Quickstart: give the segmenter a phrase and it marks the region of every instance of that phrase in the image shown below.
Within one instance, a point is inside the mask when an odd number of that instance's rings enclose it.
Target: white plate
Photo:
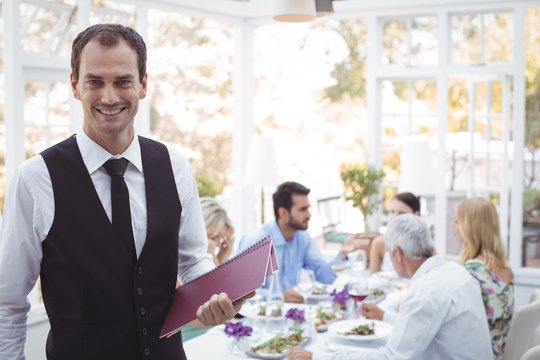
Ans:
[[[256,352],[254,352],[250,350],[246,351],[246,354],[253,358],[269,360],[274,360],[283,359],[286,355],[289,349],[288,349],[282,353],[276,354],[271,354]],[[307,337],[302,341],[297,345],[302,346],[303,346],[309,342],[311,338]],[[264,343],[267,341],[263,341],[259,345]],[[271,339],[267,340],[268,341]]]
[[[348,320],[338,321],[330,324],[328,329],[329,333],[333,334],[343,339],[351,340],[356,341],[365,341],[378,339],[386,337],[391,334],[393,327],[391,324],[384,322],[375,320],[365,319],[354,319]],[[372,335],[344,335],[344,333],[360,325],[368,324],[373,322],[375,329],[375,333]]]

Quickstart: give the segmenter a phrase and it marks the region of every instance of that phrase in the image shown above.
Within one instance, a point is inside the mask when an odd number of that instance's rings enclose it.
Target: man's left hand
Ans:
[[[288,360],[311,360],[312,358],[312,352],[305,350],[301,347],[295,346],[297,347],[294,347],[288,352],[287,357]]]
[[[197,310],[197,318],[203,325],[208,326],[219,325],[233,318],[237,314],[245,300],[254,296],[256,292],[253,292],[233,302],[232,302],[226,293],[215,294]]]

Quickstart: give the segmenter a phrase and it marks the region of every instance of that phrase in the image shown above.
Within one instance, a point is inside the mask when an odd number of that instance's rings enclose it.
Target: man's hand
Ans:
[[[196,311],[197,318],[203,325],[208,326],[219,325],[233,318],[240,309],[245,299],[255,296],[255,291],[238,300],[233,303],[226,293],[215,294]]]
[[[312,352],[307,351],[300,347],[296,346],[295,346],[288,352],[287,357],[288,360],[311,360],[312,358]]]
[[[361,314],[367,318],[369,319],[382,320],[384,315],[384,311],[377,307],[375,304],[371,303],[362,303],[361,310]]]
[[[290,303],[302,303],[304,302],[304,298],[298,291],[291,289],[289,290],[288,290],[283,293],[285,302]]]

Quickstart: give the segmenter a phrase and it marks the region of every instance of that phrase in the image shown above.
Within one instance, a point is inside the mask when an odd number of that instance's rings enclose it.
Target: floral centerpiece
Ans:
[[[225,325],[224,331],[228,338],[229,339],[228,344],[229,351],[234,354],[240,354],[244,352],[250,345],[242,340],[252,335],[253,329],[251,326],[245,325],[241,322],[237,322],[235,323],[231,322],[227,322]]]
[[[306,320],[305,319],[305,312],[306,311],[295,308],[290,308],[285,315],[285,318],[289,320],[289,322],[292,322],[292,328],[297,330],[297,329],[301,328],[302,324],[304,324]]]
[[[342,291],[338,291],[335,289],[332,291],[331,296],[335,307],[341,310],[345,311],[347,307],[347,303],[350,298],[347,287],[344,287]]]

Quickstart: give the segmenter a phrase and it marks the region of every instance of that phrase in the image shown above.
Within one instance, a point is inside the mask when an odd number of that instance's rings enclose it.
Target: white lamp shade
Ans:
[[[255,136],[252,140],[249,152],[244,183],[249,186],[273,186],[279,183],[279,174],[274,143],[273,139],[269,137]]]
[[[431,195],[435,193],[435,174],[433,160],[431,150],[427,141],[416,141],[408,143],[405,147],[404,151],[401,155],[399,192],[411,192],[417,195]]]
[[[277,21],[286,22],[305,22],[314,20],[316,17],[316,8],[314,0],[270,0],[274,2],[274,14],[273,19]]]
[[[334,13],[333,3],[332,0],[315,0],[316,8],[316,13],[317,17],[320,17],[330,15]]]

